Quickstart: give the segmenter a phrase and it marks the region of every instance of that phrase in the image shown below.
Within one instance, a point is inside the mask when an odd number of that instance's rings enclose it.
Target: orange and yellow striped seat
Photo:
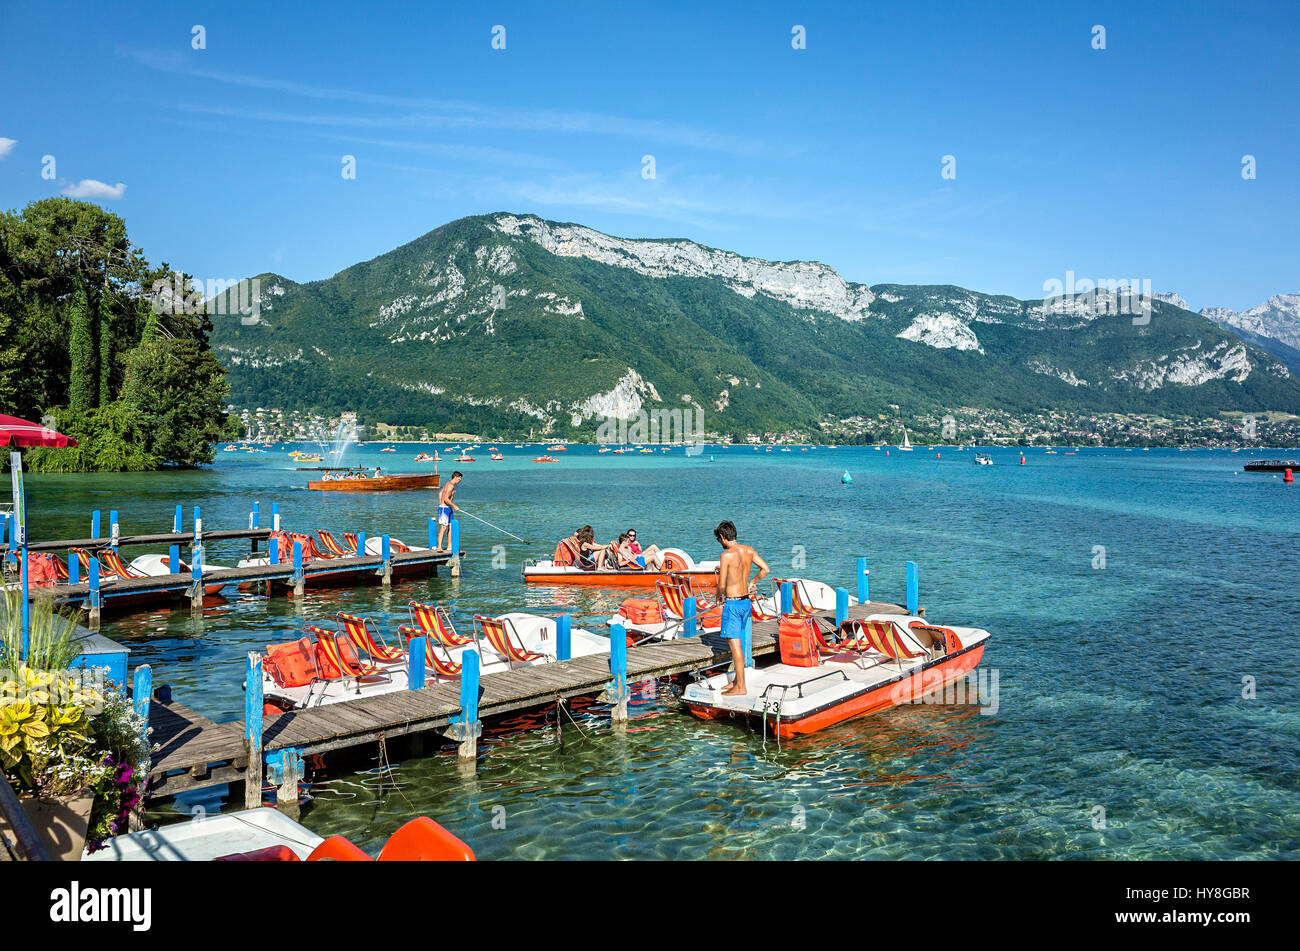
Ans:
[[[665,582],[656,582],[656,590],[661,601],[665,617],[677,620],[685,620],[685,600],[690,589],[684,584],[676,584]],[[722,605],[707,602],[697,597],[696,620],[701,628],[707,630],[720,629],[721,623]]]
[[[924,656],[926,652],[912,649],[904,638],[904,632],[893,621],[873,620],[861,620],[854,623],[858,636],[857,640],[860,645],[864,639],[869,648],[901,663],[904,660]]]
[[[475,615],[474,623],[487,639],[493,650],[505,658],[512,669],[515,662],[527,664],[545,658],[544,654],[527,650],[520,644],[516,644],[511,634],[507,629],[507,622],[503,619]]]
[[[340,639],[339,635],[313,624],[305,629],[307,633],[315,635],[319,651],[318,666],[323,676],[329,679],[341,679],[352,678],[357,680],[358,688],[363,680],[376,681],[391,680],[391,674],[383,668],[361,661],[349,641]]]
[[[350,639],[355,647],[365,652],[375,661],[381,663],[390,663],[402,660],[404,654],[399,648],[390,647],[383,641],[382,636],[376,637],[377,631],[373,631],[369,622],[361,617],[339,612],[337,617],[343,629],[343,633]]]
[[[459,647],[470,643],[475,639],[471,636],[460,635],[455,629],[448,612],[443,608],[414,601],[408,603],[412,625],[423,633],[432,635],[442,644],[449,647]]]
[[[317,532],[321,545],[325,550],[335,556],[350,556],[355,554],[355,543],[352,551],[347,550],[339,544],[330,531],[323,529],[318,529]]]
[[[101,564],[110,575],[122,579],[130,579],[145,576],[140,572],[135,571],[125,564],[116,550],[111,548],[100,549],[97,555]]]
[[[351,553],[360,555],[365,553],[358,551],[358,533],[352,532],[343,532],[344,541],[344,545],[351,550]]]
[[[436,674],[444,677],[456,678],[462,675],[462,664],[456,661],[446,653],[446,647],[440,643],[426,631],[419,628],[407,625],[399,626],[399,632],[407,642],[408,654],[410,649],[410,640],[415,637],[425,637],[425,658],[426,666],[433,668]]]

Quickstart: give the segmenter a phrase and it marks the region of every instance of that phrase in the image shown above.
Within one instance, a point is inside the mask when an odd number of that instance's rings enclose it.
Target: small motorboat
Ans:
[[[349,470],[342,472],[328,472],[325,479],[308,482],[308,489],[327,491],[360,492],[395,491],[413,489],[440,488],[440,474],[413,474],[371,475],[363,470]]]
[[[394,452],[398,451],[393,447],[387,447],[380,450],[383,453]]]
[[[548,455],[545,455],[533,458],[531,461],[535,463],[557,463],[559,460],[552,456]]]
[[[975,457],[975,464],[981,466],[990,466],[994,464],[992,459],[988,454],[982,453],[977,453]]]
[[[779,638],[781,662],[745,671],[746,694],[723,695],[733,676],[726,672],[699,680],[686,687],[680,699],[689,712],[703,719],[737,718],[784,738],[810,733],[847,720],[939,694],[978,666],[990,634],[985,630],[967,627],[939,627],[915,615],[875,614],[844,624],[837,633],[839,640],[831,644],[819,631],[817,618],[795,615],[782,617]]]
[[[562,452],[567,451],[567,446],[559,444],[546,447],[549,452]]]
[[[102,849],[82,855],[81,861],[102,862],[143,861],[368,861],[373,858],[340,834],[323,838],[277,809],[257,808],[224,815],[205,816],[202,821],[183,821],[109,838]],[[390,836],[378,854],[378,861],[475,861],[475,854],[465,843],[428,817],[419,817],[404,824]]]
[[[523,567],[523,579],[525,583],[594,585],[616,587],[653,587],[657,581],[670,582],[672,574],[685,576],[697,587],[714,587],[716,583],[715,573],[719,565],[717,561],[696,561],[683,550],[674,548],[663,549],[664,570],[654,571],[622,568],[584,569],[572,564],[561,542],[551,560],[527,560]]]
[[[352,673],[341,673],[335,661],[324,659],[334,654],[329,642],[349,643],[346,633],[309,625],[299,641],[267,646],[267,659],[263,665],[264,711],[269,714],[311,708],[408,689],[408,660],[406,650],[388,647],[376,638],[380,647],[395,656],[384,661],[371,652],[365,668]],[[557,659],[556,619],[522,612],[512,612],[493,618],[474,617],[472,635],[467,631],[459,633],[445,620],[453,637],[464,642],[452,647],[429,636],[426,642],[426,683],[458,681],[465,651],[479,654],[481,676],[553,662]],[[570,631],[571,658],[610,653],[610,639],[578,627]],[[404,626],[401,635],[430,633]],[[351,656],[358,656],[354,645]]]
[[[1244,471],[1251,472],[1285,472],[1288,468],[1295,472],[1300,470],[1300,460],[1257,460],[1244,465]]]

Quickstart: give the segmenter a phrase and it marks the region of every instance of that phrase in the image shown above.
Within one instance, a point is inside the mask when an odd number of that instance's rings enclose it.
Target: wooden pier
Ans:
[[[153,740],[159,747],[151,766],[146,798],[154,799],[209,786],[250,780],[258,785],[245,793],[247,802],[260,801],[262,786],[261,756],[275,765],[269,775],[273,785],[291,786],[295,801],[302,757],[353,748],[407,735],[434,732],[474,746],[479,717],[495,717],[527,709],[549,706],[579,696],[599,695],[613,703],[616,720],[620,703],[626,716],[626,684],[718,667],[731,661],[726,642],[715,633],[620,649],[621,638],[611,638],[612,653],[526,666],[482,676],[476,696],[464,697],[461,682],[444,682],[265,717],[260,734],[252,735],[244,721],[216,724],[180,704],[153,699],[149,706]],[[764,621],[752,624],[751,657],[776,653],[777,621]],[[906,613],[903,607],[882,601],[849,606],[847,616],[854,619],[873,613]],[[258,759],[252,776],[248,768],[255,754]],[[624,684],[621,699],[616,684]]]

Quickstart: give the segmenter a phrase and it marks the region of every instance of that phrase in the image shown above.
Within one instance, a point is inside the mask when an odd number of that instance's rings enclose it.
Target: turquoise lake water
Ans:
[[[315,783],[301,820],[320,834],[342,833],[372,851],[411,814],[427,813],[467,841],[481,858],[1300,858],[1300,485],[1240,470],[1249,452],[1084,450],[1074,455],[993,450],[994,467],[976,467],[973,452],[847,448],[768,453],[740,447],[617,456],[574,447],[554,466],[528,462],[542,450],[503,444],[504,463],[477,451],[457,500],[466,508],[534,542],[529,548],[464,518],[465,574],[364,589],[312,593],[302,603],[231,591],[196,618],[186,608],[105,620],[102,631],[131,647],[131,664],[149,663],[178,700],[219,721],[242,714],[242,657],[340,609],[365,614],[394,631],[411,598],[449,603],[460,616],[525,609],[547,614],[612,610],[628,592],[524,587],[518,568],[525,557],[548,557],[557,538],[588,522],[602,539],[634,524],[641,538],[714,558],[713,525],[730,517],[775,569],[852,588],[855,558],[868,558],[873,599],[903,601],[907,559],[920,563],[920,602],[936,622],[983,627],[993,632],[981,669],[997,675],[997,712],[970,705],[909,705],[781,745],[732,725],[697,721],[677,709],[663,684],[637,685],[627,730],[614,730],[603,705],[578,704],[559,744],[552,716],[532,732],[495,732],[481,745],[477,775],[463,779],[453,749]],[[264,523],[277,500],[286,529],[382,532],[424,545],[433,492],[341,497],[310,491],[277,444],[277,451],[221,453],[210,470],[135,475],[27,477],[31,538],[85,537],[91,509],[118,509],[123,534],[170,530],[174,504],[201,505],[205,529],[245,527],[252,500],[261,500]],[[381,454],[376,443],[349,449],[347,459],[409,472],[421,444]],[[207,546],[209,564],[234,564],[247,542]],[[159,809],[222,808],[218,792]]]

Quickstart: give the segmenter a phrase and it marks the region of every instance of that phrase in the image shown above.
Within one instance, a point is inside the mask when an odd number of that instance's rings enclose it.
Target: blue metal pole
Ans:
[[[148,725],[150,705],[150,700],[152,692],[152,671],[150,665],[142,665],[136,668],[134,675],[133,704],[136,714],[144,719],[146,730]]]
[[[110,547],[116,551],[118,547],[119,535],[119,523],[118,512],[115,510],[111,510],[109,519],[110,533]]]
[[[251,528],[256,529],[260,528],[260,502],[255,500],[252,504],[251,521]]]
[[[92,512],[91,525],[91,537],[97,540],[100,536],[100,530],[101,514],[100,510],[95,510]]]
[[[196,505],[193,509],[195,545],[199,543],[199,539],[201,535],[201,517],[200,506]]]
[[[615,692],[615,703],[626,698],[627,670],[627,657],[626,628],[622,625],[617,624],[610,627],[610,639],[611,645],[610,666]]]
[[[792,583],[788,581],[783,581],[780,586],[780,604],[779,613],[784,614],[790,614],[793,610],[793,592]]]
[[[181,504],[177,504],[175,507],[173,529],[175,534],[181,533],[183,526],[183,508]]]
[[[459,520],[453,516],[450,521],[449,542],[453,556],[458,558],[460,550],[460,537]]]
[[[463,721],[467,730],[471,730],[478,719],[477,713],[479,690],[480,658],[476,650],[465,650],[462,654],[462,666],[460,697]]]
[[[754,666],[752,656],[752,610],[746,614],[744,622],[742,641],[744,663],[747,668]]]
[[[295,582],[301,578],[303,573],[303,554],[301,542],[296,539],[293,542],[293,569]]]
[[[907,574],[907,601],[906,608],[909,615],[917,615],[919,600],[919,572],[917,563],[908,560],[906,564]]]
[[[29,579],[27,550],[24,543],[20,550],[21,594],[21,622],[22,630],[20,660],[29,657],[30,637]]]
[[[278,502],[272,503],[272,530],[276,531],[280,531],[280,518]]]
[[[425,685],[425,677],[426,667],[425,662],[426,640],[424,636],[411,637],[408,643],[408,690],[421,690]]]
[[[92,607],[100,607],[100,589],[99,566],[98,558],[92,555],[88,561],[88,582],[90,601]]]
[[[269,565],[277,565],[280,563],[279,538],[270,538],[268,546]]]
[[[698,602],[696,596],[692,595],[684,599],[683,606],[684,617],[681,636],[687,638],[697,636],[697,626]]]
[[[363,557],[366,553],[366,535],[363,531],[357,533],[357,554]]]
[[[849,595],[847,589],[841,588],[836,588],[836,624],[837,628],[848,620],[848,603]]]
[[[173,574],[181,574],[180,545],[174,544],[169,547],[169,560],[168,564],[169,572]]]
[[[390,545],[390,537],[386,534],[382,534],[380,541],[381,560],[384,569],[388,569],[389,565],[391,552]]]
[[[197,585],[201,584],[203,572],[203,548],[201,544],[196,544],[193,555],[191,567],[193,583]]]
[[[572,658],[571,647],[571,615],[565,614],[557,617],[557,660],[568,660]]]
[[[857,559],[857,596],[859,604],[866,604],[869,600],[869,571],[867,567],[867,560],[864,556]]]
[[[437,529],[436,518],[430,517],[428,520],[428,546],[431,550],[436,547]]]
[[[79,559],[75,552],[68,555],[68,566],[69,584],[78,584],[80,580],[79,573],[80,568]]]

